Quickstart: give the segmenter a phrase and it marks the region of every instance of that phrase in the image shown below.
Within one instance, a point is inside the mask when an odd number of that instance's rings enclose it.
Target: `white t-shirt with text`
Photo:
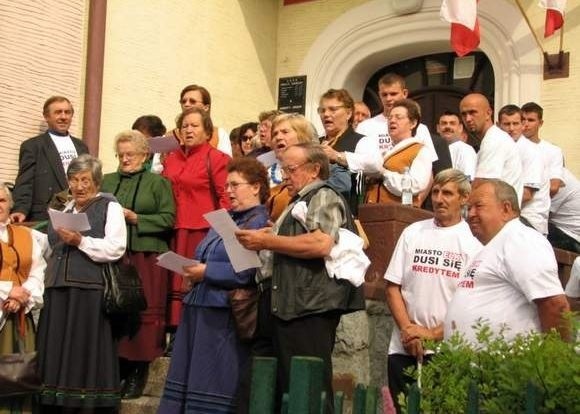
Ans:
[[[462,272],[455,294],[449,304],[444,326],[444,335],[447,340],[456,331],[462,333],[468,341],[477,344],[476,332],[472,327],[479,320],[489,323],[492,329],[496,334],[505,326],[504,337],[510,341],[518,334],[533,331],[540,331],[541,327],[536,305],[533,300],[563,294],[563,290],[558,275],[558,268],[552,247],[544,236],[533,229],[524,225],[517,217],[505,224],[490,242],[482,249]]]
[[[384,276],[386,280],[401,286],[401,291],[409,317],[414,323],[429,328],[434,328],[443,322],[447,309],[447,305],[455,292],[461,269],[473,258],[482,247],[481,243],[472,235],[468,225],[463,221],[450,227],[438,227],[433,218],[410,224],[400,236],[388,267]],[[394,326],[389,347],[389,354],[406,354],[400,339],[400,330]]]

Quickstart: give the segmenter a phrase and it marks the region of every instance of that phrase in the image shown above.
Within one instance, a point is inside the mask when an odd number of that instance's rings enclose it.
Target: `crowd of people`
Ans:
[[[469,92],[456,108],[441,108],[435,135],[422,122],[420,106],[410,98],[403,76],[387,73],[377,84],[383,111],[372,118],[369,109],[343,89],[330,89],[320,97],[318,111],[324,130],[321,137],[305,116],[269,110],[229,133],[212,123],[210,91],[199,85],[187,85],[178,96],[181,109],[175,128],[168,130],[156,115],[139,116],[130,129],[116,135],[114,146],[118,169],[103,175],[101,162],[69,130],[75,110],[66,96],[48,98],[42,111],[49,130],[21,144],[18,173],[12,194],[6,185],[0,186],[0,242],[3,262],[0,277],[0,354],[16,353],[17,336],[22,338],[27,350],[37,349],[42,389],[36,398],[0,399],[0,410],[28,410],[36,403],[46,412],[116,412],[121,400],[141,397],[151,361],[165,354],[172,358],[159,413],[248,413],[252,355],[277,357],[276,411],[289,387],[290,361],[294,355],[316,356],[324,361],[324,390],[332,396],[332,352],[341,315],[365,309],[362,287],[330,275],[324,262],[339,241],[339,229],[359,233],[355,221],[360,203],[403,204],[403,192],[412,191],[412,207],[432,209],[434,218],[412,224],[403,231],[385,273],[387,302],[396,321],[388,351],[388,380],[393,396],[405,391],[410,379],[403,372],[418,361],[427,362],[434,351],[423,348],[425,340],[442,340],[458,331],[474,342],[473,324],[486,317],[494,330],[507,325],[511,338],[520,332],[558,330],[564,339],[570,338],[561,316],[568,308],[551,245],[580,253],[580,183],[564,165],[562,150],[539,137],[543,113],[539,104],[507,105],[499,110],[497,124],[487,97]],[[103,266],[118,261],[137,268],[148,304],[131,328],[103,312]],[[238,227],[236,239],[245,249],[258,252],[260,266],[236,272],[228,251],[232,241],[223,239],[209,224],[204,215],[225,208]],[[249,338],[240,333],[231,303],[239,292],[257,296],[257,321]],[[83,232],[54,227],[48,217],[48,207],[87,216],[91,228]],[[155,264],[157,256],[169,250],[198,262],[173,273]],[[162,136],[174,143],[175,149],[164,153],[152,152],[149,138]],[[332,413],[333,398],[326,398],[325,413]],[[41,232],[18,224],[34,223]],[[32,309],[42,309],[36,322]]]

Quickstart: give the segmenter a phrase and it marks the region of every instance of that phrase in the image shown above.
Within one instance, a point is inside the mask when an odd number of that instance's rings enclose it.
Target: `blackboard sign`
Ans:
[[[295,76],[291,77],[279,78],[278,99],[278,110],[288,113],[299,113],[305,115],[306,88],[306,76]]]

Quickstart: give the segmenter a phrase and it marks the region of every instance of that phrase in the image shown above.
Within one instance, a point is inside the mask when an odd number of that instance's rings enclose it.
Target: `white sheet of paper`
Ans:
[[[224,243],[225,248],[233,267],[236,272],[240,272],[247,269],[259,267],[261,264],[257,252],[249,250],[243,247],[236,238],[234,233],[238,227],[225,209],[219,209],[205,214],[204,217],[215,231],[220,235]]]
[[[80,232],[90,230],[91,228],[86,213],[77,213],[63,212],[56,210],[52,209],[48,209],[49,217],[53,228],[56,229],[60,228],[72,231],[76,231]]]
[[[257,157],[256,159],[260,162],[267,168],[278,161],[277,159],[274,151],[270,151],[268,152],[263,154]]]
[[[170,152],[178,148],[179,148],[179,144],[176,140],[171,137],[157,136],[159,137],[153,137],[149,139],[150,152],[155,153],[163,153]]]
[[[157,265],[183,275],[184,274],[183,267],[195,265],[200,263],[199,261],[192,259],[187,258],[183,256],[179,255],[172,251],[168,251],[158,256],[157,257]]]

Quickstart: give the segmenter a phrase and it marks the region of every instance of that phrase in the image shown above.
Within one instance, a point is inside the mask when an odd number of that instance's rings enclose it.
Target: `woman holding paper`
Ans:
[[[164,414],[205,412],[226,413],[235,412],[235,398],[239,376],[248,358],[249,344],[239,341],[231,308],[230,293],[234,288],[255,287],[255,268],[236,272],[231,264],[222,238],[212,228],[196,249],[195,257],[201,264],[183,268],[186,276],[195,286],[185,297],[181,322],[177,331],[171,363],[159,411]],[[225,188],[232,207],[230,215],[239,228],[256,229],[266,226],[268,214],[263,204],[269,196],[269,186],[265,167],[253,158],[240,158],[230,162]]]
[[[42,255],[42,250],[33,233],[35,231],[23,226],[14,226],[10,223],[9,214],[13,201],[9,190],[4,184],[0,182],[0,330],[0,356],[21,352],[32,352],[35,348],[35,331],[33,319],[30,311],[34,308],[39,308],[43,305],[44,275],[46,263]],[[31,402],[30,398],[26,399],[12,397],[8,399],[0,399],[0,413],[27,412]],[[24,348],[17,347],[19,335],[22,339]]]
[[[126,259],[138,269],[148,306],[141,316],[140,329],[132,336],[121,339],[118,347],[121,369],[121,377],[124,381],[122,391],[122,398],[129,399],[140,397],[145,385],[149,363],[163,354],[165,346],[165,323],[167,292],[169,280],[168,271],[156,265],[156,258],[159,254],[167,251],[173,228],[175,216],[175,208],[171,186],[168,180],[156,174],[147,171],[145,165],[149,151],[147,138],[137,130],[120,132],[115,139],[115,150],[119,165],[117,172],[105,175],[102,186],[102,192],[112,193],[123,207],[127,236]]]
[[[164,161],[163,175],[171,182],[176,207],[175,232],[171,245],[173,251],[186,257],[192,257],[198,244],[207,234],[209,225],[203,217],[205,213],[221,208],[229,208],[230,202],[224,188],[227,173],[226,167],[230,157],[211,146],[208,142],[214,128],[208,113],[202,109],[194,107],[186,110],[178,117],[177,125],[182,135],[184,146],[168,154]],[[168,330],[174,331],[178,325],[183,297],[189,289],[188,283],[184,283],[182,276],[173,272],[170,277],[169,300],[167,319]]]
[[[120,404],[120,388],[117,346],[113,336],[111,321],[103,310],[103,290],[102,263],[118,261],[125,252],[127,237],[123,208],[109,195],[101,194],[99,190],[102,180],[102,169],[100,161],[87,153],[71,161],[67,171],[68,182],[73,199],[65,207],[65,212],[76,214],[86,214],[91,229],[83,231],[48,226],[48,238],[52,251],[48,264],[45,281],[44,307],[40,316],[37,342],[38,354],[38,368],[43,384],[40,400],[43,405],[42,413],[83,412],[97,409],[101,412],[112,411]]]

